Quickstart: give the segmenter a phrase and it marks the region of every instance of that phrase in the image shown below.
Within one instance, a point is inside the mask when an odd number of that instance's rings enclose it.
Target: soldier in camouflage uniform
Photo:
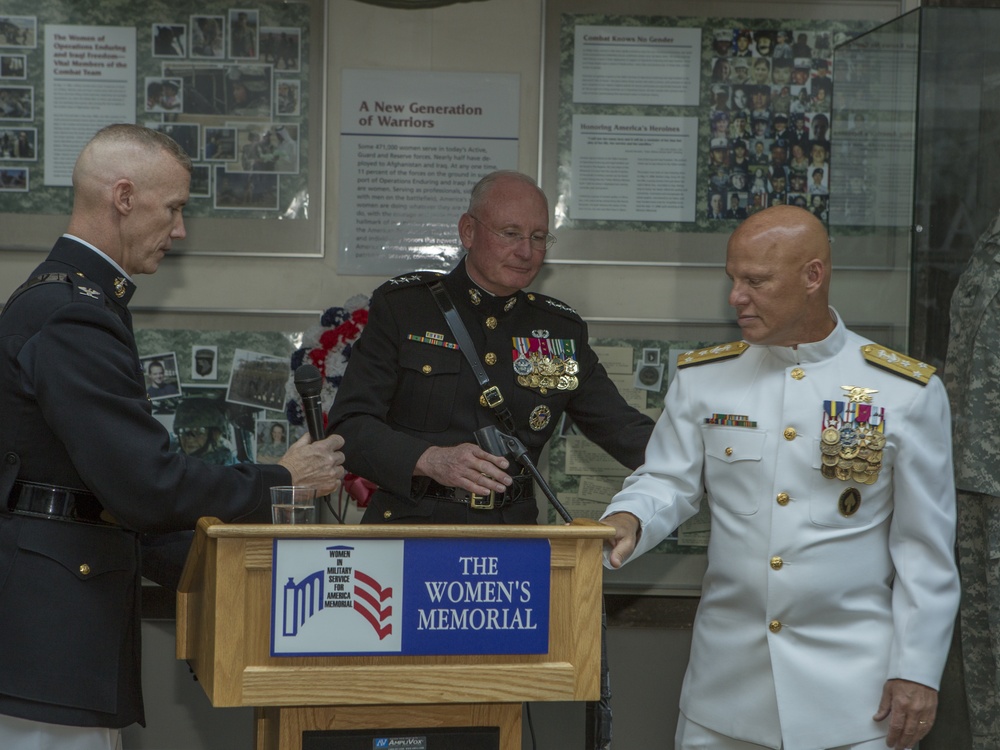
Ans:
[[[961,636],[967,698],[974,750],[994,750],[1000,746],[1000,697],[998,691],[1000,644],[1000,471],[1000,442],[996,427],[1000,422],[1000,392],[997,387],[998,334],[1000,322],[1000,214],[976,243],[970,260],[957,285],[951,301],[951,331],[943,378],[951,400],[953,423],[953,452],[957,493],[959,565],[963,592],[960,610]]]

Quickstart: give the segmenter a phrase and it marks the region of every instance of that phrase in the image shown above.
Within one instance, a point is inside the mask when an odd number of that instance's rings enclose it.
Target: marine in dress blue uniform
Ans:
[[[587,326],[577,313],[558,299],[523,290],[540,268],[546,245],[548,214],[544,196],[530,179],[515,173],[501,173],[484,198],[477,200],[477,190],[459,228],[468,253],[449,274],[415,273],[391,279],[374,292],[367,327],[355,345],[329,417],[329,428],[345,437],[346,467],[380,486],[364,515],[363,522],[535,523],[538,514],[531,477],[516,465],[507,468],[511,486],[487,484],[474,492],[470,486],[417,474],[417,466],[428,448],[473,443],[475,430],[488,425],[503,427],[482,396],[482,388],[434,298],[430,286],[441,281],[462,320],[491,384],[500,392],[511,417],[514,431],[534,463],[566,412],[588,437],[631,469],[641,464],[653,421],[625,403],[588,343]],[[496,259],[515,264],[518,270],[509,272]],[[481,462],[487,473],[495,468]],[[491,476],[503,478],[499,469]]]
[[[0,731],[4,738],[6,716],[31,721],[42,734],[47,724],[117,729],[144,720],[140,673],[140,567],[138,533],[191,529],[201,516],[263,522],[269,518],[268,488],[296,478],[286,466],[213,466],[170,450],[169,434],[152,415],[127,307],[135,289],[130,273],[152,273],[171,241],[185,236],[180,211],[187,197],[190,160],[164,136],[132,125],[119,125],[100,131],[82,153],[74,173],[75,201],[69,229],[103,243],[108,255],[76,234],[65,234],[0,314],[0,561]],[[307,449],[322,465],[323,442]],[[320,472],[334,485],[339,466]],[[156,174],[155,185],[141,179],[142,174]]]

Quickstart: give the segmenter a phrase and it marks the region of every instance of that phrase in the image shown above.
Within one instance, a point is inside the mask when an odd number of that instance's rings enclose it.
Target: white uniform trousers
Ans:
[[[765,746],[731,738],[713,731],[687,719],[684,714],[680,712],[675,740],[675,750],[770,750]],[[887,750],[884,736],[868,741],[855,744],[839,746],[827,750]]]
[[[34,721],[4,715],[0,715],[0,748],[7,750],[122,750],[120,730],[96,727],[81,727],[60,725]]]

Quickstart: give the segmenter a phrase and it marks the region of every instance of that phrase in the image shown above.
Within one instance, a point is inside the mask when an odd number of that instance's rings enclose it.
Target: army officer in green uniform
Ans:
[[[549,296],[523,291],[536,278],[551,242],[547,198],[531,178],[517,172],[501,171],[488,174],[473,189],[468,210],[459,220],[458,230],[466,255],[449,274],[415,273],[393,278],[374,292],[368,325],[353,350],[328,421],[328,429],[345,437],[346,469],[379,485],[363,518],[363,523],[535,523],[538,514],[532,478],[521,466],[478,448],[473,432],[490,424],[520,439],[534,463],[565,412],[588,438],[630,469],[640,466],[654,422],[624,401],[588,343],[587,325],[571,307]],[[446,309],[461,321],[459,328],[446,321]],[[462,328],[469,344],[461,347]]]

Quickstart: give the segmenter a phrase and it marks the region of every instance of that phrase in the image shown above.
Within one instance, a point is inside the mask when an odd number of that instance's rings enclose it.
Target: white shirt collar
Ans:
[[[130,282],[134,285],[135,283],[129,275],[119,264],[98,248],[90,243],[76,236],[69,233],[64,233],[63,237],[73,240],[89,248],[100,256],[115,268]]]

